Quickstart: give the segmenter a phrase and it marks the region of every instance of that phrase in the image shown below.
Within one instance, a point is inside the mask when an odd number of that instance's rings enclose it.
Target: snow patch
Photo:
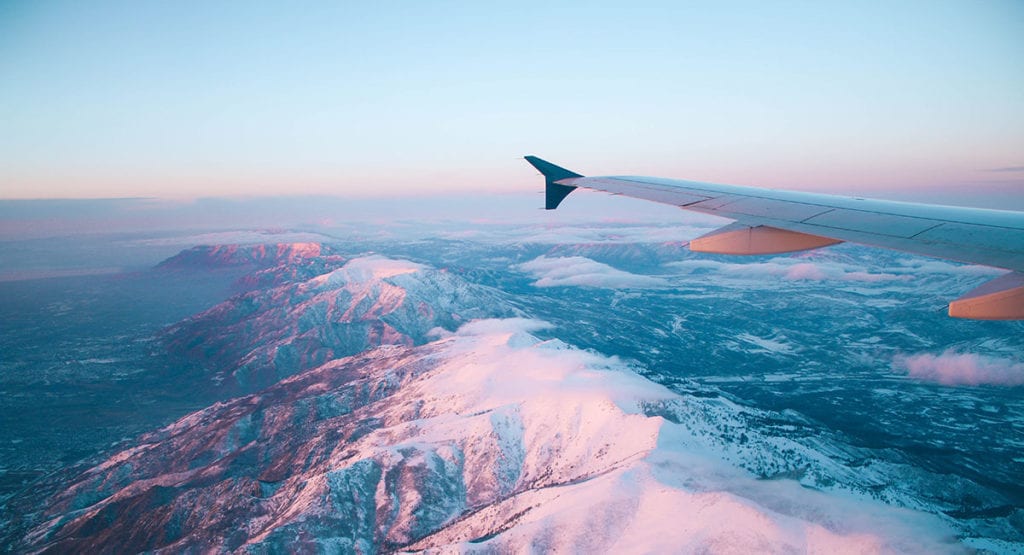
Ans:
[[[764,351],[772,353],[783,354],[791,354],[794,350],[788,345],[780,341],[759,337],[745,332],[735,336],[739,340],[757,346],[760,351]]]
[[[730,263],[711,260],[696,259],[670,263],[665,266],[685,274],[707,273],[712,272],[743,278],[780,277],[785,280],[794,281],[842,281],[865,282],[902,281],[910,280],[912,276],[891,272],[872,273],[852,265],[835,262],[809,262],[791,258],[775,258],[765,262],[739,263]]]
[[[406,260],[393,259],[378,255],[372,255],[352,259],[342,267],[329,273],[315,278],[319,284],[335,284],[339,283],[362,284],[389,278],[405,274],[409,274],[425,270],[425,266]]]

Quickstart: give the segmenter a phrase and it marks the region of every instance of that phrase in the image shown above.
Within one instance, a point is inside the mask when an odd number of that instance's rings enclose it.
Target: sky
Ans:
[[[153,2],[0,0],[0,199],[304,195],[379,196],[521,191],[539,187],[537,175],[520,157],[532,153],[586,175],[650,175],[749,185],[883,196],[904,192],[948,191],[1024,197],[1024,3],[1017,0],[848,2],[675,1],[657,2]]]

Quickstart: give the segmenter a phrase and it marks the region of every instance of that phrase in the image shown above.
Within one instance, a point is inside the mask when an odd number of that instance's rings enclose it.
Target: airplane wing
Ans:
[[[578,187],[674,205],[684,209],[729,218],[736,222],[689,242],[692,251],[727,254],[771,254],[811,249],[847,241],[947,259],[1008,269],[1012,271],[986,283],[950,303],[949,316],[974,319],[1009,320],[1024,319],[1024,212],[920,204],[649,177],[624,176],[586,177],[533,156],[525,156],[526,160],[546,177],[546,209],[555,209],[565,197]]]

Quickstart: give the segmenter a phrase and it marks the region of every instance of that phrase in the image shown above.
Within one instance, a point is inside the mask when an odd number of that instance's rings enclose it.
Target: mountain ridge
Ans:
[[[214,381],[239,391],[252,391],[334,358],[351,355],[381,344],[424,344],[429,332],[436,328],[452,330],[470,319],[494,316],[510,316],[520,314],[505,294],[495,289],[470,283],[446,271],[375,255],[354,257],[328,272],[242,293],[168,328],[160,337],[170,351],[209,367]]]
[[[956,551],[943,524],[931,516],[801,488],[793,481],[762,481],[719,460],[688,428],[647,410],[652,403],[691,402],[631,372],[621,361],[532,335],[546,325],[532,320],[476,320],[427,344],[413,347],[390,345],[332,362],[289,378],[262,392],[210,406],[149,435],[79,476],[51,502],[42,523],[29,534],[27,546],[47,550],[138,550],[177,551],[197,548],[251,552],[310,549],[362,552],[447,549],[469,552],[585,547],[602,550],[660,548],[671,545],[710,549],[816,550],[852,546],[867,550]],[[647,529],[659,530],[659,535],[641,540]]]

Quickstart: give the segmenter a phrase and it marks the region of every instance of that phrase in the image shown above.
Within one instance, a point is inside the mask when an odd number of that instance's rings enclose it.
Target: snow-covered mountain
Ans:
[[[214,378],[228,387],[249,391],[275,383],[279,379],[316,366],[334,358],[351,355],[382,344],[412,345],[426,342],[428,332],[436,328],[453,330],[463,323],[476,318],[518,314],[501,291],[469,283],[447,271],[375,255],[353,258],[335,269],[308,278],[308,270],[336,262],[334,254],[325,263],[315,256],[303,258],[300,264],[286,262],[257,272],[257,277],[273,271],[276,277],[295,275],[297,280],[260,288],[236,296],[168,329],[162,338],[171,350],[207,367]]]
[[[934,516],[882,504],[852,493],[815,491],[788,479],[765,480],[727,461],[707,417],[715,411],[715,421],[739,409],[717,401],[682,397],[633,373],[619,361],[530,334],[544,325],[531,320],[478,320],[423,346],[384,346],[298,374],[262,392],[211,406],[146,436],[78,476],[44,506],[44,516],[19,548],[87,552],[235,550],[254,553],[304,550],[330,552],[426,551],[489,552],[555,551],[618,552],[956,552],[948,527]],[[765,442],[753,430],[746,442]]]

